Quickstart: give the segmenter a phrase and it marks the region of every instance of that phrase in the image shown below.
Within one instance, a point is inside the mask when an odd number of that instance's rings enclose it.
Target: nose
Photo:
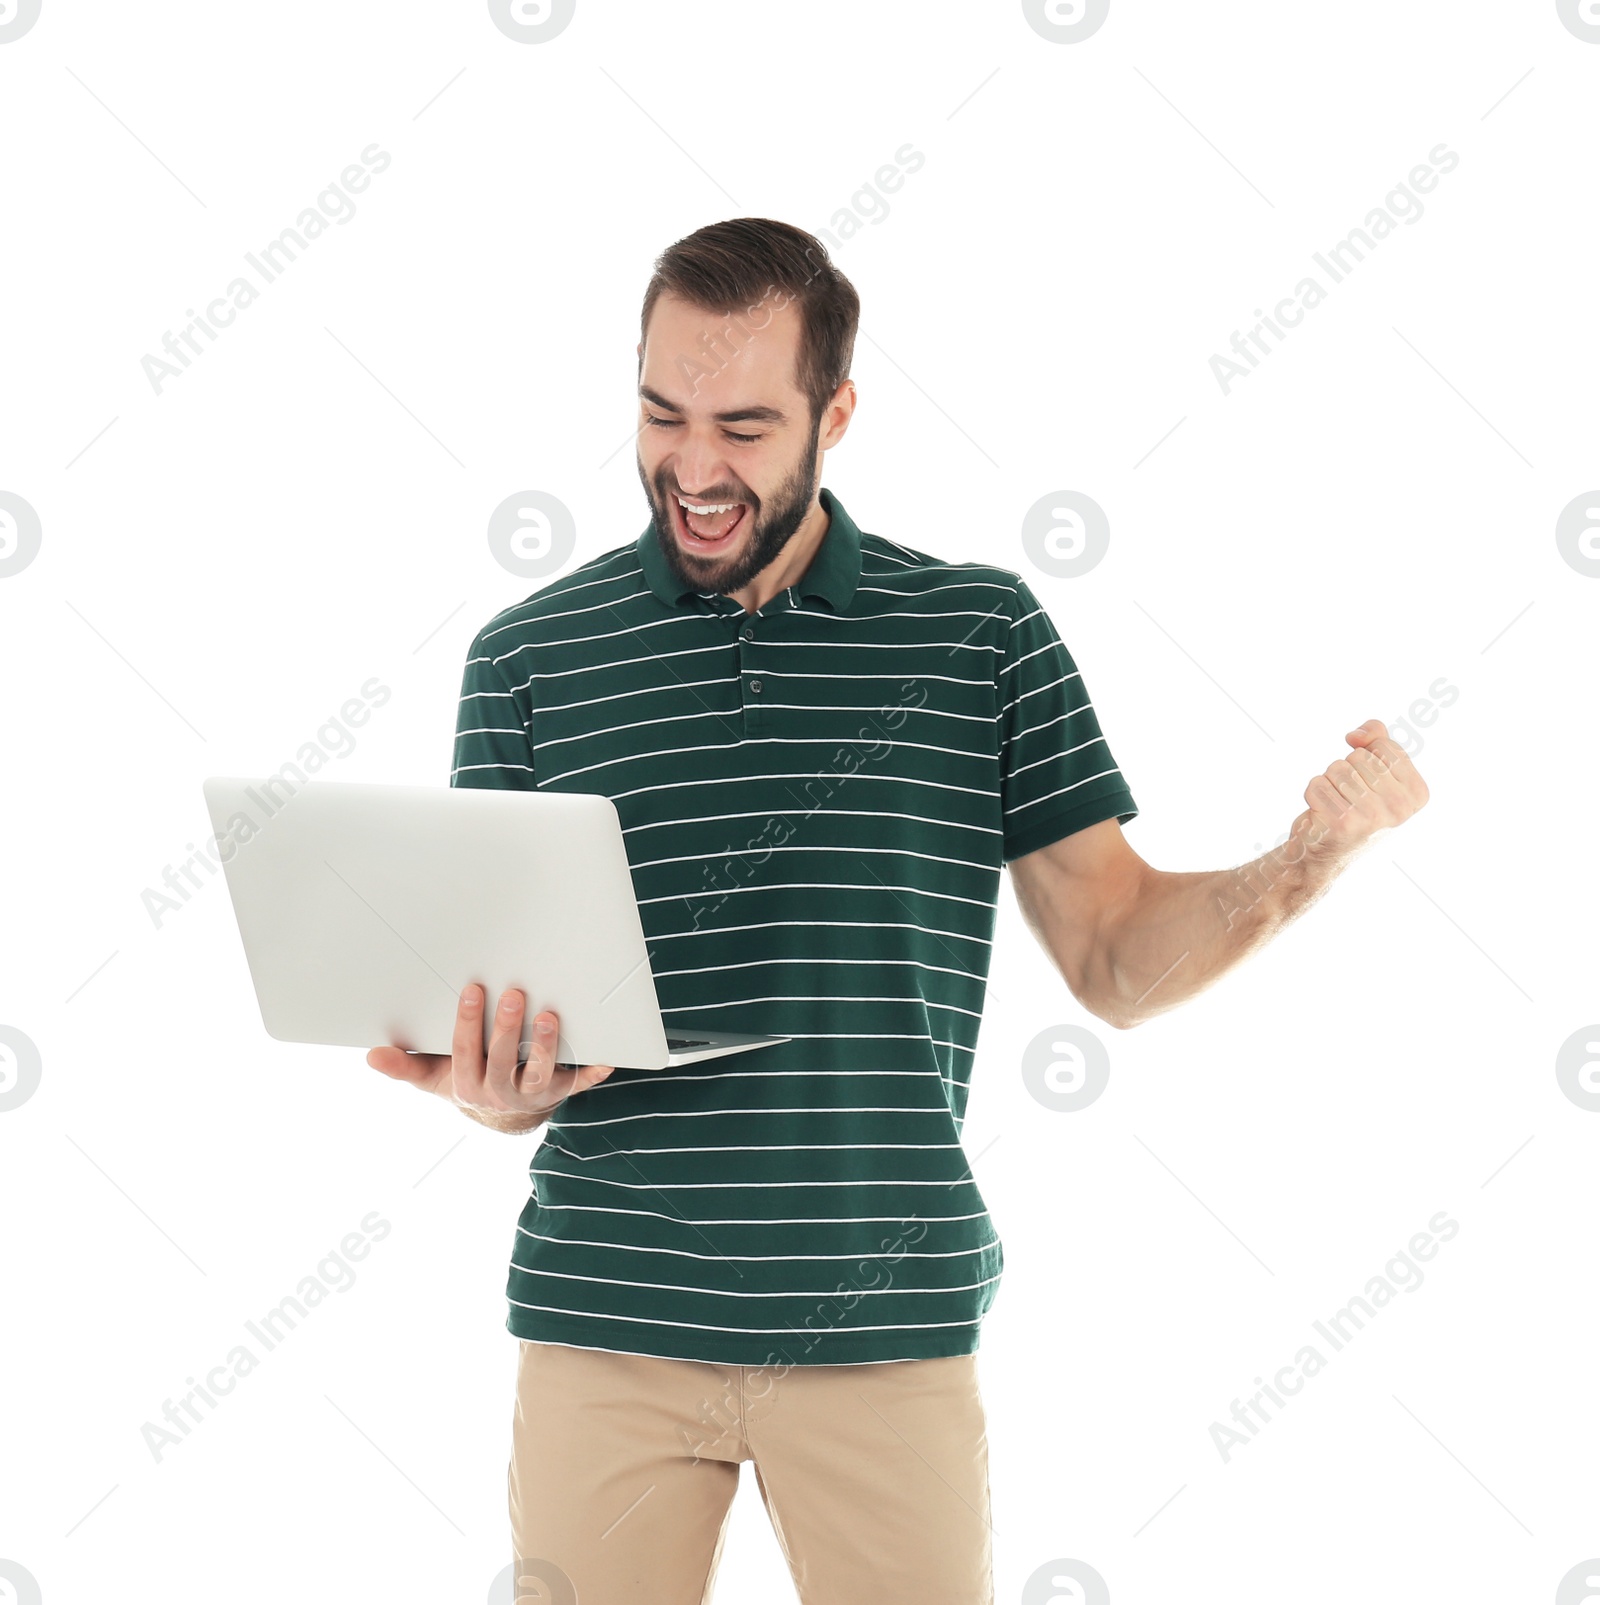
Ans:
[[[668,482],[686,497],[703,503],[742,500],[740,494],[732,488],[731,480],[724,480],[725,465],[714,450],[699,444],[688,444],[678,453],[672,470],[667,476]]]
[[[712,481],[707,489],[693,488],[693,481],[686,482],[684,476],[680,475],[676,477],[676,490],[688,500],[702,505],[740,501],[744,499],[737,491]]]

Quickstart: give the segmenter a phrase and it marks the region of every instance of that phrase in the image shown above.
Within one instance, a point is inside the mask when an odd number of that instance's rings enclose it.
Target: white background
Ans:
[[[856,419],[823,474],[863,528],[945,558],[997,561],[1026,575],[1076,656],[1142,812],[1127,837],[1158,869],[1212,869],[1252,859],[1282,835],[1360,720],[1400,721],[1441,677],[1458,693],[1410,738],[1432,802],[1373,846],[1300,922],[1190,1005],[1120,1034],[1079,1008],[1003,896],[965,1144],[1007,1250],[1006,1277],[982,1335],[999,1601],[1084,1598],[1080,1585],[1027,1581],[1061,1558],[1095,1568],[1115,1601],[1554,1600],[1561,1577],[1599,1550],[1593,1209],[1600,1119],[1557,1085],[1558,1048],[1595,1019],[1594,577],[1561,558],[1556,516],[1597,484],[1595,206],[1600,47],[1563,26],[1555,5],[1126,5],[1079,43],[1042,38],[1015,3],[780,7],[583,0],[559,38],[517,44],[477,5],[45,4],[35,27],[0,50],[0,485],[39,513],[40,555],[0,586],[5,755],[0,1020],[38,1045],[40,1088],[0,1118],[0,1556],[32,1574],[46,1605],[91,1598],[485,1601],[509,1557],[504,1491],[516,1342],[505,1330],[504,1271],[534,1139],[496,1136],[366,1068],[360,1052],[282,1045],[264,1036],[221,881],[155,926],[140,899],[204,832],[203,776],[276,770],[373,675],[393,690],[331,776],[445,784],[462,657],[478,626],[535,587],[496,564],[484,532],[504,497],[538,488],[573,510],[580,562],[638,536],[649,516],[631,460],[638,306],[656,252],[711,220],[757,214],[827,231],[863,302]],[[373,1210],[393,1229],[330,1298],[158,1464],[140,1433]],[[159,395],[140,364],[376,141],[393,161],[331,229]],[[1425,1271],[1226,1463],[1209,1432],[1443,1209],[1460,1227]],[[1230,395],[1208,365],[1443,142],[1460,164]],[[1077,1114],[1041,1108],[1019,1075],[1026,1044],[1061,1024],[1092,1027],[1112,1056],[1108,1090]],[[1111,520],[1107,558],[1076,580],[1041,573],[1021,547],[1023,513],[1059,488],[1093,496]],[[729,1605],[793,1593],[747,1469],[717,1591]],[[891,197],[862,188],[909,141],[927,160]]]

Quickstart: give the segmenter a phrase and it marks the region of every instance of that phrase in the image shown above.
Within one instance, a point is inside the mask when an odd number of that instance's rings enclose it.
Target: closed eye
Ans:
[[[762,439],[762,435],[752,435],[740,434],[730,431],[723,431],[728,439],[737,443],[744,444],[755,443]],[[680,420],[666,420],[647,415],[645,420],[647,424],[657,427],[671,428],[680,426]]]

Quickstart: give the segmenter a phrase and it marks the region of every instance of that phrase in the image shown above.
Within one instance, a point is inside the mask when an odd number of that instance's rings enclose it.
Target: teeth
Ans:
[[[710,504],[701,506],[689,503],[679,496],[680,505],[686,509],[699,515],[707,515],[719,513],[731,510],[740,504]]]

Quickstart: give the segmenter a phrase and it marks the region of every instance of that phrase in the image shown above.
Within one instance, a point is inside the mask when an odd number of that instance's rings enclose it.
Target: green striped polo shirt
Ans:
[[[1003,1270],[1003,1250],[960,1143],[986,986],[1002,865],[1093,823],[1138,814],[1077,669],[1049,618],[1019,574],[984,562],[950,562],[861,531],[826,487],[827,533],[805,575],[751,615],[734,598],[678,585],[659,550],[653,522],[637,540],[602,553],[493,617],[475,637],[465,664],[451,784],[605,794],[617,806],[664,1023],[788,1035],[785,1042],[662,1072],[618,1067],[602,1084],[571,1097],[544,1126],[510,1259],[508,1329],[521,1339],[745,1366],[878,1362],[973,1353]]]

